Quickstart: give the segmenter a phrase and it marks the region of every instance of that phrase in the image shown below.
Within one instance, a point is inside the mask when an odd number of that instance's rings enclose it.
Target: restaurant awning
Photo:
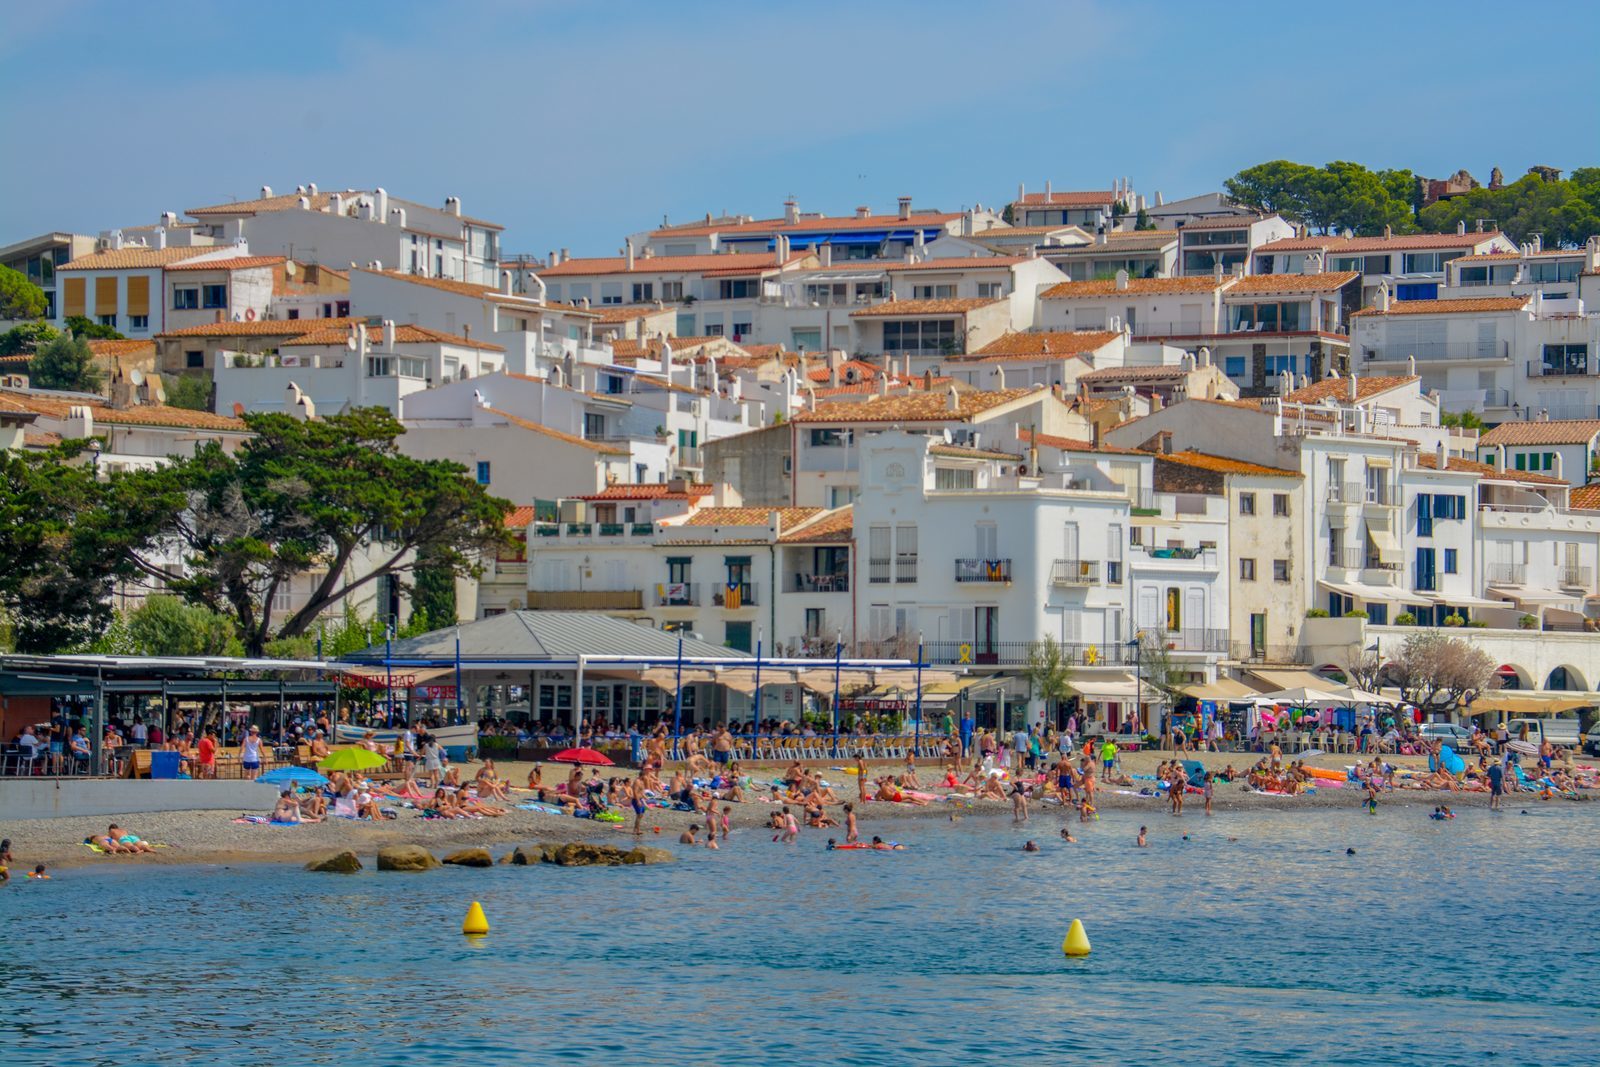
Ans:
[[[1241,701],[1253,699],[1259,695],[1257,691],[1239,681],[1229,678],[1220,678],[1215,681],[1201,685],[1190,685],[1179,690],[1185,695],[1201,700],[1226,701]]]
[[[1248,673],[1260,687],[1253,696],[1258,696],[1262,693],[1275,692],[1299,688],[1315,689],[1326,691],[1339,684],[1321,676],[1305,670],[1287,669],[1278,670],[1266,669],[1249,669]]]
[[[1600,704],[1600,694],[1561,696],[1532,695],[1525,693],[1510,693],[1502,691],[1481,695],[1473,700],[1467,710],[1468,714],[1495,712],[1510,715],[1539,715],[1558,714]]]
[[[1420,598],[1433,603],[1455,607],[1482,608],[1505,608],[1505,601],[1484,599],[1476,596],[1451,593],[1429,592],[1419,592],[1414,595]]]
[[[366,687],[381,687],[390,683],[397,689],[424,684],[432,680],[454,673],[453,668],[419,668],[397,665],[387,670],[383,667],[364,667],[348,666],[339,670],[339,674]]]
[[[799,673],[799,684],[810,691],[822,695],[832,697],[835,692],[835,671],[826,669],[804,670]],[[843,694],[870,688],[872,684],[871,672],[863,670],[843,670],[838,673],[839,689]]]
[[[1520,603],[1567,603],[1580,604],[1582,600],[1581,595],[1548,588],[1523,585],[1495,585],[1489,591],[1506,599]]]
[[[680,679],[683,685],[715,682],[716,678],[712,670],[704,668],[684,668],[680,671],[676,668],[649,668],[638,675],[641,680],[671,693],[675,693]]]
[[[1068,684],[1068,688],[1082,699],[1092,702],[1133,702],[1140,692],[1138,680],[1130,675],[1107,675],[1102,678],[1073,678]],[[1143,700],[1156,699],[1159,694],[1146,685],[1143,689]]]
[[[1337,583],[1319,579],[1319,586],[1364,602],[1375,602],[1388,603],[1399,602],[1404,596],[1398,588],[1387,586],[1375,586],[1357,582],[1343,582]]]
[[[748,696],[754,694],[756,687],[756,671],[750,667],[715,670],[714,681],[730,689]],[[760,683],[763,689],[770,685],[794,685],[797,681],[795,670],[778,667],[763,667],[760,673]]]

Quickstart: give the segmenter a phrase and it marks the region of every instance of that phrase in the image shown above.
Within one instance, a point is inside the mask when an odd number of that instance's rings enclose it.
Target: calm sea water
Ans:
[[[506,868],[340,877],[277,867],[64,870],[52,883],[14,885],[0,894],[5,944],[0,973],[0,1061],[35,1064],[555,1063],[964,1064],[1063,1058],[1116,1063],[1253,1062],[1593,1064],[1600,1061],[1594,976],[1600,972],[1599,811],[1565,804],[1498,816],[1472,810],[1443,825],[1415,809],[1314,815],[1146,816],[1152,847],[1132,848],[1140,815],[1110,812],[1066,846],[1049,816],[1020,831],[990,819],[897,827],[910,852],[825,854],[819,831],[786,848],[748,830],[718,853],[699,849],[675,865],[624,869]],[[1071,917],[1083,917],[1095,949],[1087,960],[1065,960],[1059,947]],[[469,901],[482,900],[494,932],[476,945],[457,932]],[[1044,844],[1039,856],[1017,851],[1028,836]]]

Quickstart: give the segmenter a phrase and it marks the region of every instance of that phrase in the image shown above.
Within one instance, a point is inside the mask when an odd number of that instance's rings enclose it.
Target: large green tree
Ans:
[[[66,316],[65,326],[74,336],[98,340],[109,340],[124,339],[124,336],[112,327],[92,320],[82,315]]]
[[[237,655],[241,650],[231,616],[214,611],[201,605],[189,604],[171,595],[156,594],[147,597],[143,605],[127,615],[126,623],[129,638],[139,654],[155,656],[208,656]]]
[[[45,295],[40,287],[32,283],[24,274],[8,267],[0,266],[0,320],[35,320],[44,316],[48,305]]]
[[[1538,234],[1549,247],[1580,245],[1590,236],[1600,232],[1600,169],[1581,168],[1565,181],[1548,181],[1534,173],[1498,189],[1479,188],[1448,200],[1441,200],[1424,208],[1418,217],[1425,231],[1447,232],[1464,223],[1469,231],[1475,229],[1479,220],[1490,221],[1514,240],[1525,241]]]
[[[1223,183],[1226,191],[1234,203],[1267,213],[1278,213],[1286,219],[1330,234],[1348,229],[1358,235],[1376,235],[1388,228],[1393,232],[1409,232],[1415,229],[1416,180],[1409,170],[1372,171],[1359,163],[1335,160],[1320,168],[1287,160],[1276,160],[1247,168]]]
[[[58,332],[46,322],[24,322],[0,335],[0,356],[32,355],[40,347],[58,336]]]
[[[37,388],[97,392],[103,381],[103,376],[86,341],[79,337],[65,334],[54,337],[35,352],[29,364],[30,385]]]
[[[404,429],[389,412],[374,408],[304,422],[279,413],[246,416],[254,436],[231,457],[214,445],[163,468],[119,476],[110,483],[116,508],[128,510],[136,527],[145,500],[179,501],[148,548],[133,552],[134,565],[154,576],[162,571],[152,547],[176,543],[186,559],[188,575],[168,582],[173,591],[190,601],[231,615],[246,649],[256,655],[273,639],[308,634],[324,611],[386,575],[407,584],[421,559],[436,583],[476,572],[479,555],[499,548],[505,536],[501,523],[511,504],[488,495],[457,463],[417,460],[400,452],[396,441]],[[317,577],[300,609],[280,618],[272,608],[274,597],[294,576],[309,572]]]

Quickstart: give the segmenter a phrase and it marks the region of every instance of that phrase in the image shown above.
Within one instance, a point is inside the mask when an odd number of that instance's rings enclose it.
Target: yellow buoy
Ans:
[[[479,902],[474,901],[471,905],[462,924],[462,934],[467,935],[484,935],[488,933],[490,928],[484,912]]]
[[[1083,925],[1080,919],[1073,919],[1062,945],[1063,951],[1067,956],[1086,956],[1090,954],[1091,946]]]

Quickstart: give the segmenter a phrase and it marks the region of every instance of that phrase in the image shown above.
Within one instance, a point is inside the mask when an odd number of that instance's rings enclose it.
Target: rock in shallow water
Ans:
[[[416,845],[391,845],[380,849],[377,856],[377,869],[381,871],[391,871],[412,872],[429,870],[440,866],[439,862],[428,850]]]
[[[355,873],[361,870],[363,866],[356,854],[352,851],[347,850],[331,854],[308,863],[305,869],[309,871],[329,873]]]
[[[488,848],[465,848],[449,854],[442,859],[442,864],[470,867],[489,867],[493,865],[493,860]]]

